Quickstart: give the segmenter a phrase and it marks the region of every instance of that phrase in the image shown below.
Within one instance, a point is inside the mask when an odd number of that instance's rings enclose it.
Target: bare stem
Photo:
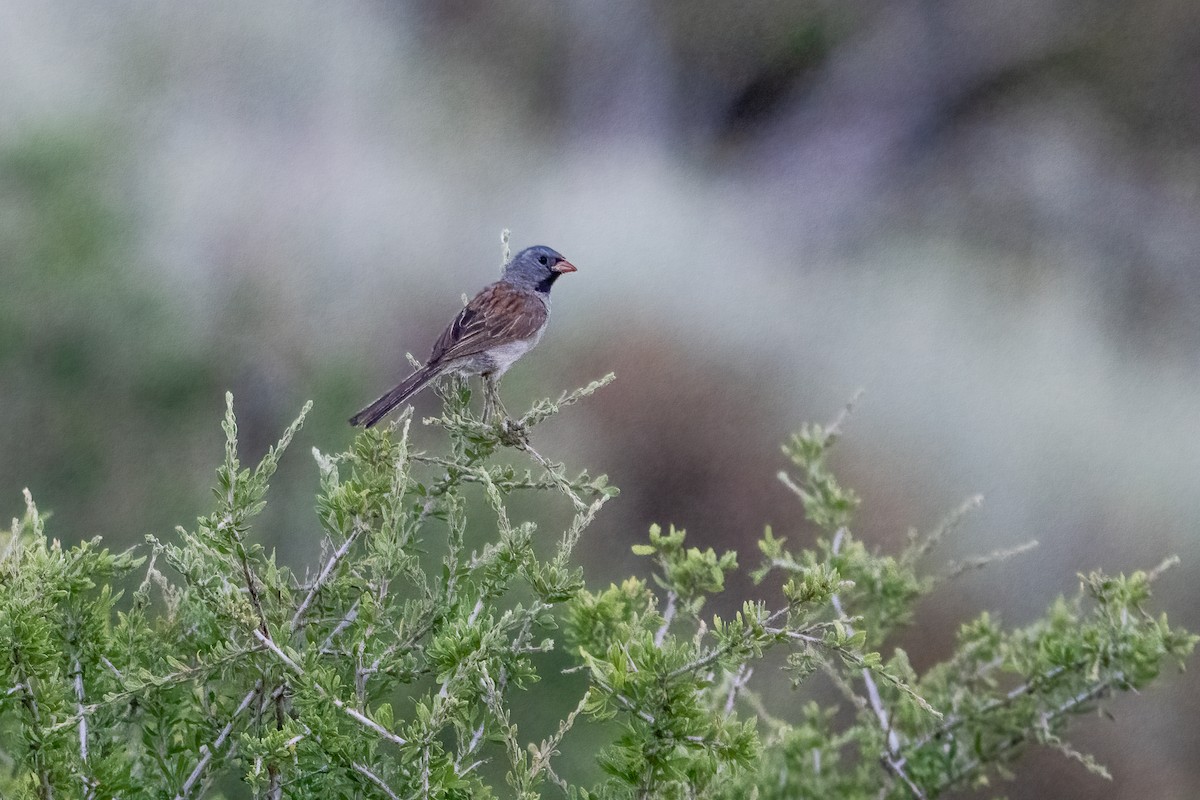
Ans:
[[[304,599],[293,616],[290,626],[293,632],[299,629],[304,617],[319,591],[323,587],[338,564],[346,555],[358,537],[366,527],[366,523],[356,516],[351,533],[342,544],[329,558]]]
[[[200,759],[179,791],[175,796],[173,800],[187,800],[198,781],[203,777],[216,753],[221,749],[233,730],[237,718],[247,710],[254,700],[262,692],[262,683],[260,679],[255,686],[242,700],[227,723],[222,729],[212,745],[202,745]]]
[[[359,762],[355,762],[351,765],[355,771],[361,774],[365,777],[392,800],[399,800],[399,796],[377,775],[365,765]]]
[[[23,663],[19,649],[14,645],[12,649],[12,663],[15,668],[21,695],[21,701],[30,719],[30,728],[37,742],[44,740],[44,732],[41,728],[41,719],[38,703],[31,684],[31,677],[25,674]],[[54,794],[49,772],[43,753],[39,750],[35,750],[30,754],[38,776],[38,796],[43,800],[53,800]]]
[[[656,647],[660,647],[671,624],[676,613],[676,594],[673,590],[669,590],[667,594],[667,601],[663,616],[664,621],[655,634],[654,641]]]
[[[95,781],[88,775],[87,766],[89,758],[88,739],[88,721],[85,706],[85,700],[82,668],[79,659],[76,658],[73,665],[73,681],[77,704],[76,706],[79,723],[78,727],[81,759],[84,769],[82,777],[85,787],[85,800],[92,800],[95,796]]]
[[[337,708],[362,726],[370,730],[381,737],[398,745],[405,745],[408,741],[385,728],[356,709],[348,705],[338,697],[331,695],[322,685],[315,683],[310,683],[316,692],[334,704]],[[260,631],[255,631],[256,638],[284,664],[287,668],[300,677],[306,677],[304,670],[292,659],[272,640]]]

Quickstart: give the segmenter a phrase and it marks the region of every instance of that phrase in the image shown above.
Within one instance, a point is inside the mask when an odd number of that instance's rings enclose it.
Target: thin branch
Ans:
[[[663,616],[663,623],[656,632],[654,639],[655,646],[660,647],[671,624],[676,613],[676,601],[677,597],[674,590],[669,590],[667,594],[667,601]]]
[[[123,675],[106,656],[101,655],[100,658],[101,663],[103,664],[124,684],[125,679]]]
[[[883,764],[894,774],[901,779],[913,795],[920,800],[927,800],[928,797],[924,791],[912,780],[898,763],[893,755],[887,755],[882,760]]]
[[[979,508],[984,500],[983,495],[977,494],[966,500],[942,520],[934,530],[918,543],[906,550],[902,557],[905,562],[912,562],[931,551],[947,534],[956,530],[968,514]]]
[[[851,397],[839,412],[832,423],[825,428],[825,433],[824,446],[827,447],[831,446],[841,434],[843,425],[865,392],[865,389],[860,387],[855,391]]]
[[[95,782],[87,773],[87,766],[89,758],[88,739],[88,722],[84,699],[85,700],[82,668],[79,659],[76,658],[73,665],[73,681],[77,704],[76,706],[79,719],[78,731],[79,735],[81,761],[84,768],[84,772],[81,777],[86,788],[85,796],[86,800],[92,800],[95,796]]]
[[[577,718],[585,709],[589,701],[586,691],[575,708],[560,722],[556,733],[546,740],[537,748],[530,748],[534,757],[530,767],[531,776],[536,777],[540,772],[545,771],[550,780],[562,790],[566,796],[570,796],[570,787],[564,780],[555,773],[550,764],[551,758],[559,752],[557,748],[566,734],[574,725]]]
[[[308,593],[297,609],[291,621],[290,628],[292,632],[298,630],[311,604],[336,567],[349,551],[358,537],[367,527],[364,521],[356,516],[350,533],[342,544],[330,557],[326,562],[321,572],[310,588]]]
[[[175,796],[173,800],[187,800],[196,784],[203,776],[208,768],[216,752],[220,750],[232,732],[237,718],[246,711],[254,700],[263,689],[261,680],[256,683],[254,687],[242,700],[211,746],[202,744],[200,759],[179,791]]]
[[[248,555],[236,526],[230,524],[228,529],[242,568],[251,603],[258,617],[259,625],[255,633],[263,641],[273,646],[266,615],[259,591],[257,578],[250,566]],[[272,760],[267,766],[269,781],[267,793],[268,800],[280,800],[282,795],[281,772],[278,763]],[[281,729],[283,724],[282,693],[275,693],[276,728]]]
[[[882,759],[884,764],[908,786],[915,796],[921,800],[926,800],[926,795],[912,780],[903,769],[904,758],[898,759],[900,744],[898,735],[892,726],[889,715],[870,669],[865,667],[861,671],[862,678],[867,691],[869,705],[878,721],[887,741],[887,752]],[[832,555],[838,555],[847,533],[846,527],[840,527],[835,534],[832,544]],[[834,593],[831,598],[831,602],[840,617],[845,618],[846,614],[838,594]],[[853,627],[847,623],[845,628],[851,636],[854,632]],[[840,426],[842,417],[835,424]]]
[[[729,644],[713,648],[695,660],[679,667],[667,674],[666,679],[672,680],[685,674],[710,666],[741,643],[732,640]],[[785,607],[774,612],[765,619],[762,624],[765,629],[784,615],[788,613],[789,609]],[[809,628],[808,630],[824,626],[820,624]],[[777,632],[767,630],[776,636]]]
[[[997,549],[983,556],[973,557],[957,563],[952,562],[943,575],[939,576],[939,580],[947,580],[955,578],[970,570],[979,569],[994,562],[1010,558],[1036,548],[1039,544],[1037,540],[1030,540],[1019,545],[1009,548]]]
[[[878,688],[869,669],[865,668],[861,671],[863,680],[867,690],[869,703],[877,718],[881,727],[887,738],[887,743],[890,759],[898,753],[900,746],[899,738],[890,721],[888,712],[884,705]]]
[[[377,775],[365,765],[359,762],[353,762],[352,766],[355,771],[361,774],[382,791],[392,800],[399,800],[399,796]]]
[[[1003,706],[1007,705],[1058,677],[1068,670],[1065,666],[1059,666],[1042,675],[1037,676],[1007,692],[1004,696],[990,701],[967,715],[955,715],[947,717],[943,724],[911,744],[908,749],[911,753],[920,749],[934,740],[952,731],[963,724],[969,719],[981,716]],[[1076,670],[1084,665],[1080,664],[1071,669]]]
[[[525,440],[519,444],[518,448],[527,453],[542,466],[555,485],[572,503],[578,512],[587,512],[588,505],[573,491],[569,482],[559,471],[565,465],[555,464],[542,456]]]
[[[456,755],[454,766],[456,775],[462,776],[473,769],[480,761],[463,768],[461,763],[467,758],[474,754],[482,742],[485,729],[485,725],[482,721],[474,731],[471,739],[465,748],[464,748]]]
[[[1043,719],[1056,718],[1091,700],[1095,699],[1107,693],[1116,685],[1124,681],[1125,677],[1123,673],[1119,672],[1109,678],[1073,696],[1055,708],[1043,713]],[[983,766],[983,757],[971,759],[947,776],[940,786],[951,786],[964,778],[971,772]],[[1028,735],[1022,732],[997,745],[987,756],[989,760],[996,760],[1001,754],[1022,744],[1028,740]]]
[[[338,636],[351,624],[357,619],[359,606],[361,602],[361,598],[355,601],[349,610],[338,624],[325,639],[320,648],[321,654],[327,654],[334,639]]]
[[[724,716],[727,718],[732,714],[737,697],[739,693],[746,685],[753,674],[753,669],[749,668],[747,664],[743,664],[738,670],[738,672],[732,677],[724,706]]]
[[[1180,558],[1176,555],[1165,558],[1161,563],[1146,574],[1147,580],[1152,583],[1158,579],[1164,572],[1180,563]]]
[[[41,720],[39,708],[31,683],[31,677],[25,673],[20,651],[14,643],[11,651],[13,664],[21,689],[21,701],[30,719],[30,726],[34,741],[44,741],[45,733],[41,728]],[[50,774],[43,752],[39,749],[32,749],[31,755],[38,777],[38,793],[41,800],[53,800],[54,792],[50,779]],[[27,502],[29,499],[28,490],[26,490]]]
[[[407,745],[407,741],[347,704],[339,698],[329,693],[324,687],[312,681],[310,684],[317,693],[331,702],[341,711],[364,727],[372,731],[381,737],[398,745]],[[270,651],[290,670],[301,677],[307,677],[303,669],[292,659],[272,640],[261,632],[256,630],[255,635],[264,646]]]
[[[566,568],[574,548],[577,544],[583,532],[592,522],[599,511],[611,496],[602,494],[588,506],[586,511],[577,513],[571,525],[561,538],[553,563],[556,567]]]
[[[212,662],[184,668],[160,677],[152,677],[129,688],[127,684],[122,691],[107,694],[103,700],[84,705],[85,713],[92,714],[102,708],[126,701],[144,691],[182,684],[241,660],[248,654],[260,651],[259,646],[245,649],[234,651]],[[52,733],[64,728],[77,726],[80,720],[78,715],[72,715],[60,719],[48,728],[47,732]]]

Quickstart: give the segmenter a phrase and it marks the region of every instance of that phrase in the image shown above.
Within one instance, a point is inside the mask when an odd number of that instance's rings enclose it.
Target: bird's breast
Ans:
[[[483,371],[494,372],[498,376],[504,373],[514,363],[537,344],[541,337],[543,331],[539,330],[534,336],[529,339],[510,342],[491,348],[484,354],[490,363],[489,368]]]

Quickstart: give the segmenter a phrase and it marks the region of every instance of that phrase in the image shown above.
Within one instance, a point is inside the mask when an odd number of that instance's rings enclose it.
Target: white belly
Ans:
[[[537,344],[543,332],[539,331],[537,335],[529,339],[511,342],[492,348],[483,353],[464,359],[455,366],[455,371],[465,375],[475,375],[487,372],[497,378],[501,376],[520,358]]]

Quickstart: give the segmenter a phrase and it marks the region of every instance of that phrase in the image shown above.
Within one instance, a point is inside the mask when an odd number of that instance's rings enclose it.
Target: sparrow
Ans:
[[[427,362],[382,396],[350,418],[352,426],[372,427],[390,411],[439,377],[446,374],[481,375],[485,389],[484,422],[489,421],[494,406],[503,410],[498,391],[499,379],[522,356],[538,343],[546,327],[550,311],[550,289],[562,274],[578,271],[576,267],[553,249],[543,246],[534,246],[521,251],[507,264],[500,280],[484,288],[462,310],[437,340]]]

